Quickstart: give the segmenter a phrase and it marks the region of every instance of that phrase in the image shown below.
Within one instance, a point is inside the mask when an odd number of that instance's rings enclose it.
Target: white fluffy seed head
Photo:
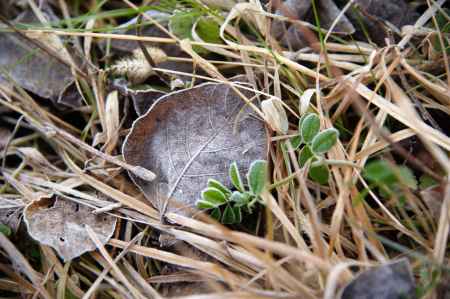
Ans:
[[[131,57],[124,58],[117,61],[111,68],[114,74],[119,75],[126,75],[131,82],[135,84],[141,83],[154,73],[152,68],[141,49],[135,49]],[[158,48],[150,47],[146,47],[147,51],[155,64],[161,63],[167,60],[167,56],[164,51]]]

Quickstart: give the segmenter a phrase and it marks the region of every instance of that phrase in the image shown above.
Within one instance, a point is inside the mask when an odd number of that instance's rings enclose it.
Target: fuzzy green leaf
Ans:
[[[230,178],[233,185],[236,189],[242,192],[244,192],[244,186],[238,167],[236,162],[234,162],[230,165],[229,174]]]
[[[303,142],[302,137],[299,135],[291,138],[290,137],[290,141],[292,146],[294,150],[296,150],[300,147]]]
[[[218,189],[216,188],[210,187],[202,191],[201,195],[203,200],[208,202],[212,205],[216,207],[226,203],[227,199],[224,193]]]
[[[300,167],[304,167],[308,160],[314,157],[314,153],[312,152],[310,147],[307,145],[305,146],[304,146],[299,155],[298,160]]]
[[[336,144],[338,137],[339,134],[337,130],[333,128],[329,128],[321,132],[313,138],[311,148],[314,153],[318,154],[322,154],[327,152],[328,151]]]
[[[249,184],[250,190],[253,194],[257,196],[260,195],[263,190],[266,183],[268,172],[268,165],[267,161],[261,160],[257,160],[253,162],[252,163],[249,170],[247,174],[247,179]]]
[[[233,209],[230,205],[227,205],[225,209],[222,217],[222,221],[221,222],[225,224],[232,224],[236,222],[236,216]]]
[[[242,193],[238,191],[234,191],[230,198],[231,201],[235,202],[235,206],[241,207],[246,205],[249,203],[251,196],[250,194],[246,192]]]
[[[300,131],[304,143],[310,143],[313,139],[318,133],[320,129],[320,120],[319,118],[316,114],[312,113],[306,116],[302,122],[301,126]]]
[[[218,221],[221,221],[221,217],[222,213],[221,214],[220,208],[214,208],[211,213],[210,216],[214,219]]]
[[[311,169],[309,171],[309,177],[314,181],[322,185],[324,185],[328,183],[329,175],[329,171],[327,166],[325,165],[319,165],[321,166],[311,167]]]
[[[235,223],[239,223],[242,222],[242,212],[240,207],[235,206],[234,205],[233,210],[235,217]]]
[[[197,208],[202,209],[209,209],[214,208],[217,206],[213,204],[208,201],[202,200],[198,200],[196,204]]]
[[[220,182],[214,179],[210,179],[212,178],[208,179],[208,187],[212,187],[217,189],[221,191],[227,196],[231,195],[231,191],[225,186]]]

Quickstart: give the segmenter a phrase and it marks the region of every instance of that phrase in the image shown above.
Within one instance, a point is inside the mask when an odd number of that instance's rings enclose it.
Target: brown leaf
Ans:
[[[116,222],[116,218],[106,214],[96,215],[92,213],[92,209],[60,198],[52,199],[45,198],[31,203],[24,209],[24,219],[28,229],[29,234],[38,241],[46,245],[52,246],[65,261],[70,260],[79,256],[88,251],[96,250],[96,246],[89,237],[85,229],[86,224],[90,226],[98,236],[103,244],[106,244],[114,232]]]
[[[231,187],[228,175],[228,167],[233,161],[237,161],[241,171],[245,171],[253,160],[266,158],[266,133],[263,122],[254,117],[250,108],[244,106],[244,101],[225,84],[205,83],[193,88],[170,93],[160,98],[147,113],[136,120],[123,148],[124,159],[133,165],[138,165],[156,172],[157,178],[150,182],[133,177],[133,179],[153,205],[163,213],[167,203],[167,211],[190,214],[189,209],[193,207],[201,192],[206,186],[208,178],[214,178]],[[236,122],[236,132],[232,129]]]

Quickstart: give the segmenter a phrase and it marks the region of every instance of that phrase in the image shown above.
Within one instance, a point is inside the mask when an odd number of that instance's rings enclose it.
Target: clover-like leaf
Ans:
[[[247,175],[248,185],[249,183],[250,190],[255,196],[260,195],[263,190],[267,180],[268,169],[268,165],[267,161],[261,160],[257,160],[253,162],[252,163],[249,170],[249,171]]]
[[[307,145],[303,147],[299,155],[298,160],[300,167],[302,167],[306,164],[308,160],[314,157],[314,153],[311,150],[310,146]]]
[[[93,243],[85,229],[86,225],[90,226],[94,231],[102,243],[106,244],[114,232],[116,221],[115,217],[105,214],[97,214],[92,213],[92,209],[76,203],[58,198],[54,199],[45,198],[38,201],[34,201],[25,208],[24,213],[24,220],[27,226],[29,234],[35,239],[41,243],[53,247],[64,260],[70,260],[77,257],[86,252],[91,251],[96,249],[96,245]]]
[[[235,206],[234,205],[233,210],[235,217],[235,223],[239,223],[242,222],[242,212],[240,207]]]
[[[211,213],[210,216],[214,219],[218,221],[222,220],[221,219],[221,216],[222,214],[220,210],[220,208],[214,208]]]
[[[230,166],[229,172],[229,176],[234,187],[238,190],[242,192],[244,192],[244,185],[236,162],[234,161]]]
[[[221,221],[224,224],[232,224],[236,222],[236,216],[234,212],[234,209],[229,205],[227,205],[223,213]]]
[[[207,189],[203,190],[201,194],[203,201],[209,202],[209,203],[215,207],[219,206],[227,202],[227,199],[224,193],[220,190],[212,187],[208,187]]]
[[[240,207],[247,205],[249,203],[251,196],[252,195],[247,192],[242,193],[238,191],[234,191],[231,196],[230,199],[231,201],[235,203],[235,206]]]
[[[326,184],[328,181],[329,175],[329,171],[327,166],[325,165],[318,165],[320,166],[311,167],[309,171],[309,177],[314,181],[322,185]]]
[[[332,148],[335,144],[337,141],[339,134],[337,130],[333,128],[329,128],[321,132],[313,138],[311,148],[312,151],[317,154],[322,154],[326,152]]]
[[[135,121],[123,147],[124,158],[127,163],[140,166],[150,170],[158,176],[152,181],[144,181],[131,174],[133,180],[146,196],[160,212],[173,212],[188,215],[192,213],[197,200],[201,197],[201,193],[210,178],[217,180],[230,189],[232,184],[228,174],[228,167],[235,160],[240,169],[249,169],[250,161],[267,158],[266,133],[263,121],[253,116],[253,111],[227,84],[205,83],[196,87],[170,93],[158,99],[147,112]],[[249,98],[254,94],[240,90]]]
[[[290,138],[290,141],[292,146],[294,150],[296,150],[300,147],[303,142],[301,135],[297,135],[297,136]]]
[[[227,196],[231,195],[232,192],[225,186],[220,182],[214,179],[208,179],[208,187],[212,187],[217,189],[221,191],[221,192]]]
[[[320,120],[319,118],[316,114],[312,113],[310,114],[309,114],[303,119],[300,130],[302,138],[304,143],[310,143],[313,139],[318,133],[320,129]]]

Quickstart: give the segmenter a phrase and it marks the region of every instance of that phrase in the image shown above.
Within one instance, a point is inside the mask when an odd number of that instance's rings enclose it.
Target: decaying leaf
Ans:
[[[103,214],[98,215],[94,214],[90,208],[70,201],[59,198],[53,199],[45,198],[38,201],[33,202],[26,207],[24,211],[24,220],[27,226],[29,234],[38,241],[55,249],[64,260],[70,260],[79,256],[85,252],[95,250],[96,246],[91,240],[85,229],[86,225],[90,226],[95,232],[103,244],[109,240],[115,230],[116,218],[109,215]]]
[[[35,36],[29,37],[47,48],[53,53],[52,55],[43,50],[19,34],[11,32],[0,32],[0,80],[8,81],[4,74],[5,71],[19,86],[40,96],[68,106],[76,107],[80,105],[80,97],[73,95],[72,84],[74,80],[70,67],[56,58],[56,55],[62,59],[68,55],[66,49],[62,48],[60,44],[54,46],[50,41],[56,36],[42,33],[42,36]],[[29,11],[17,18],[16,22],[28,23],[26,22],[36,22],[36,19]]]
[[[362,30],[366,30],[369,34],[372,40],[381,45],[384,45],[384,40],[387,35],[387,31],[384,25],[387,22],[398,29],[405,25],[413,24],[419,16],[412,6],[404,0],[390,1],[392,0],[356,0],[353,5],[353,7],[347,13],[347,14],[354,24],[358,24],[363,23],[365,28],[359,28],[360,35],[363,37]]]
[[[308,46],[307,41],[302,32],[296,25],[284,22],[275,21],[272,28],[272,32],[275,37],[279,38],[282,45],[294,50],[298,50],[304,47]],[[308,22],[312,24],[316,24],[314,14],[312,8],[311,1],[297,0],[286,0],[281,3],[276,13],[294,19]],[[322,0],[316,1],[320,22],[321,28],[329,29],[335,20],[337,19],[341,12],[340,8],[335,3],[333,0]],[[346,16],[344,13],[340,18],[333,30],[334,33],[343,34],[352,34],[355,30],[353,25]]]
[[[0,197],[0,224],[8,226],[14,233],[18,230],[20,223],[21,219],[22,211],[24,205],[22,201],[18,199],[11,199]]]
[[[196,201],[200,196],[201,190],[206,186],[208,178],[216,179],[232,187],[227,174],[229,165],[236,160],[241,170],[247,169],[252,161],[258,159],[266,159],[266,132],[262,121],[253,116],[252,111],[238,95],[226,84],[206,83],[193,88],[170,93],[160,98],[148,111],[135,122],[123,148],[124,159],[133,165],[139,165],[155,172],[158,176],[154,181],[146,182],[133,176],[134,181],[141,189],[149,200],[162,212],[168,211],[189,214]]]
[[[387,264],[371,269],[360,274],[343,289],[342,294],[339,298],[352,299],[382,299],[405,298],[416,298],[415,291],[415,284],[410,265],[407,259],[402,259],[395,262]]]

